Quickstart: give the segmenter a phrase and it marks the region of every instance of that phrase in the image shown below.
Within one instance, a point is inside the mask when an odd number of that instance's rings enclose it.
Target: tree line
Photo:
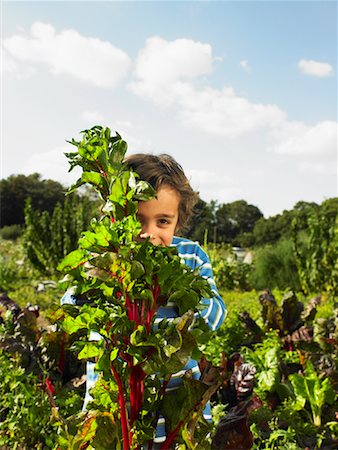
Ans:
[[[335,217],[338,210],[338,198],[331,198],[320,203],[300,201],[290,210],[285,210],[279,214],[266,218],[257,206],[252,205],[241,199],[233,202],[219,204],[215,201],[207,202],[200,198],[196,205],[189,225],[184,231],[184,236],[200,242],[228,243],[234,246],[249,247],[257,247],[275,243],[282,238],[290,238],[292,220],[296,218],[299,230],[307,228],[308,218],[315,212],[331,217]],[[15,225],[24,225],[24,215],[25,203],[30,197],[31,209],[39,211],[46,211],[51,215],[57,205],[64,205],[66,187],[56,181],[42,178],[40,174],[36,173],[29,175],[12,175],[5,179],[0,180],[0,228]],[[95,199],[88,199],[95,206]]]
[[[208,203],[200,199],[195,208],[195,212],[186,231],[186,235],[192,239],[204,242],[205,238],[208,242],[221,243],[229,243],[234,246],[249,247],[259,247],[269,244],[274,244],[283,238],[289,239],[291,235],[292,224],[296,219],[297,223],[297,231],[308,229],[308,220],[314,213],[323,215],[331,219],[336,217],[338,210],[338,198],[332,198],[324,201],[320,204],[313,202],[298,201],[291,210],[285,210],[281,213],[267,218],[265,218],[259,208],[253,205],[249,204],[244,200],[239,200],[229,203],[217,205],[214,201]]]

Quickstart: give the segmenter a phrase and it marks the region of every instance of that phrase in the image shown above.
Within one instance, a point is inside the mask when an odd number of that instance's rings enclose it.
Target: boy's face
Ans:
[[[179,213],[179,205],[180,201],[179,194],[171,188],[167,186],[162,186],[157,192],[157,197],[148,201],[139,201],[137,217],[142,226],[142,230],[140,234],[140,238],[145,238],[150,237],[150,241],[155,245],[165,246],[169,246],[172,241],[178,221]]]

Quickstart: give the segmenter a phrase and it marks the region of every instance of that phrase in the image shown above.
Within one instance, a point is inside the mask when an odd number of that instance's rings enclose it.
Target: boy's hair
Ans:
[[[198,200],[199,194],[193,190],[182,168],[173,157],[167,154],[162,154],[158,155],[137,153],[127,156],[125,162],[130,168],[140,176],[140,179],[147,182],[157,191],[163,186],[168,186],[177,192],[180,198],[179,207],[179,216],[177,225],[177,229],[182,229],[187,223],[192,213],[193,208]]]

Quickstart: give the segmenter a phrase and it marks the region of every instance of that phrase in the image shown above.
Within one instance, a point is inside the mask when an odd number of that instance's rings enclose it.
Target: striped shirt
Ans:
[[[207,280],[214,295],[211,299],[202,299],[201,303],[206,307],[195,314],[195,316],[201,315],[211,330],[217,330],[223,322],[226,316],[227,311],[223,301],[218,292],[214,280],[210,261],[208,256],[198,243],[184,238],[174,236],[171,246],[175,246],[181,259],[192,271],[198,269],[201,276]],[[182,383],[181,379],[185,372],[190,371],[194,379],[199,379],[201,375],[197,361],[191,359],[187,364],[184,369],[172,375],[166,389],[166,393],[172,391],[178,388]],[[169,304],[159,308],[154,321],[155,327],[164,317],[169,321],[179,316],[177,307],[173,304]],[[86,394],[84,401],[84,410],[91,397],[88,390],[94,385],[98,375],[94,370],[95,364],[88,361],[87,366]],[[165,428],[165,418],[161,415],[157,423],[156,436],[153,443],[158,444],[165,441],[166,437]],[[75,304],[76,300],[70,293],[66,293],[62,299],[62,304],[67,303]],[[211,413],[210,404],[208,403],[203,411],[203,415],[206,420],[211,421]],[[91,333],[90,340],[99,340],[101,336],[97,333]],[[156,445],[153,449],[156,450]]]

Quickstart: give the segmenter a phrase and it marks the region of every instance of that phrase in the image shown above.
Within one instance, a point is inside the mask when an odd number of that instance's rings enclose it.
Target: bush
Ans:
[[[282,239],[272,246],[268,245],[259,249],[255,252],[254,263],[254,268],[250,278],[250,280],[255,289],[260,290],[267,287],[272,288],[277,288],[281,290],[290,289],[294,291],[300,291],[300,283],[298,275],[296,262],[291,241],[286,239]]]
[[[18,449],[22,450],[41,449],[56,449],[55,444],[57,440],[57,430],[53,425],[51,419],[55,422],[59,412],[68,416],[79,412],[83,401],[83,387],[79,381],[79,377],[83,374],[83,367],[68,350],[75,340],[82,337],[78,334],[71,339],[68,335],[59,330],[46,319],[39,316],[39,308],[35,306],[21,309],[17,303],[7,296],[2,296],[0,314],[0,448],[4,450]]]
[[[0,448],[5,449],[20,448],[20,449],[49,448],[53,448],[55,440],[53,429],[50,423],[51,408],[49,404],[47,395],[43,389],[40,389],[41,383],[38,378],[30,374],[26,374],[24,369],[12,358],[4,354],[0,354],[0,376],[1,380],[0,389],[0,406],[1,410],[0,415],[1,422],[0,427]]]
[[[41,212],[33,209],[31,203],[27,202],[25,210],[25,223],[26,225],[23,237],[23,242],[26,254],[31,264],[35,268],[42,274],[49,277],[57,274],[57,266],[66,254],[75,249],[82,231],[88,227],[91,216],[92,203],[87,197],[80,198],[76,196],[67,197],[63,205],[58,203],[54,209],[53,214],[46,211]]]
[[[14,241],[19,238],[22,234],[23,230],[22,226],[18,224],[13,224],[15,225],[4,226],[4,227],[0,229],[0,237],[5,240],[12,240]]]
[[[249,264],[244,263],[238,260],[230,245],[222,244],[207,244],[206,250],[210,258],[212,268],[215,281],[218,289],[227,291],[236,290],[242,291],[251,289],[251,285],[249,277],[253,267]]]
[[[296,265],[302,290],[307,294],[314,291],[319,292],[327,291],[331,296],[338,296],[338,266],[337,262],[338,258],[338,214],[335,209],[330,215],[318,212],[314,213],[307,218],[308,228],[305,236],[298,232],[299,225],[297,219],[292,222],[292,239]]]

